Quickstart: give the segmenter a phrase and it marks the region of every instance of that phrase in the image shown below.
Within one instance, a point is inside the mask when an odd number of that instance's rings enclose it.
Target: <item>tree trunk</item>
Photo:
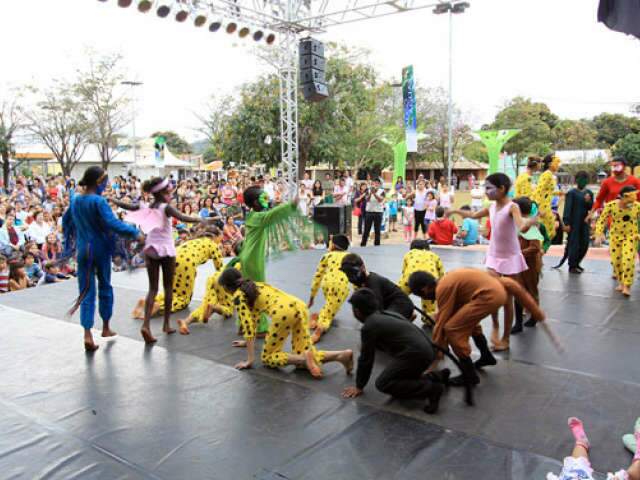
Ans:
[[[9,185],[10,166],[9,161],[9,157],[8,152],[3,151],[2,154],[3,172],[3,176],[5,192],[8,191]]]
[[[415,152],[411,152],[412,164],[413,174],[413,178],[414,186],[417,186],[417,166],[416,161],[417,153]]]

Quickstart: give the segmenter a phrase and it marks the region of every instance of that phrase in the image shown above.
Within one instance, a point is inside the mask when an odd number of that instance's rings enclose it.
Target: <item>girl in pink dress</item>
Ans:
[[[144,182],[142,186],[143,192],[151,194],[153,198],[151,205],[138,204],[132,205],[112,199],[113,203],[122,208],[131,212],[125,217],[125,221],[137,224],[146,235],[145,246],[143,250],[149,282],[149,288],[145,302],[144,317],[141,334],[147,344],[156,343],[156,338],[151,334],[150,322],[154,300],[158,292],[160,268],[162,269],[164,296],[164,315],[163,332],[170,334],[175,333],[175,329],[171,328],[170,321],[171,308],[173,297],[172,289],[176,258],[176,252],[172,226],[172,217],[186,223],[199,223],[207,221],[197,216],[189,216],[182,213],[169,204],[172,197],[172,188],[169,180],[156,177]]]
[[[519,232],[525,232],[538,221],[536,216],[523,219],[519,207],[507,196],[512,184],[509,177],[502,173],[496,173],[487,177],[485,181],[485,192],[488,198],[493,202],[489,208],[484,208],[476,212],[457,210],[450,212],[450,214],[456,213],[465,218],[471,218],[478,219],[489,216],[491,224],[491,236],[485,264],[489,271],[498,276],[517,277],[528,268],[520,247],[518,236]],[[510,299],[505,306],[505,320],[503,337],[500,340],[498,317],[497,313],[492,315],[493,329],[491,340],[495,351],[507,350],[509,346],[509,338],[513,321],[514,302]]]

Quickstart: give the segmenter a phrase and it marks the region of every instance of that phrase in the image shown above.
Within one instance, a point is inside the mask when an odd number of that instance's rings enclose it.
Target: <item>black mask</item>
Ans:
[[[349,265],[351,266],[343,266],[342,270],[348,278],[349,282],[355,285],[361,286],[365,284],[366,279],[366,275],[361,267],[357,266]]]

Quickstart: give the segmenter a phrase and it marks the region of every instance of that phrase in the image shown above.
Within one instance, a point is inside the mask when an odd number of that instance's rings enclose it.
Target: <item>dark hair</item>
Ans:
[[[459,209],[462,210],[467,211],[471,211],[471,207],[468,205],[464,205]]]
[[[56,263],[52,261],[48,261],[50,262],[46,262],[44,266],[45,270],[48,271],[52,268],[56,266]]]
[[[576,183],[579,179],[583,179],[587,181],[589,180],[590,176],[588,172],[581,170],[582,171],[578,171],[575,175],[575,177]]]
[[[245,296],[248,304],[250,308],[253,308],[258,297],[259,293],[255,282],[243,278],[241,272],[234,268],[228,268],[220,275],[218,282],[222,287],[230,291],[234,292],[239,289]]]
[[[78,183],[80,186],[87,187],[94,187],[98,185],[98,183],[105,173],[104,169],[99,166],[91,166],[85,170],[84,174]]]
[[[445,208],[441,206],[439,206],[435,209],[435,213],[437,218],[441,218],[444,216],[445,212]]]
[[[545,156],[543,160],[543,171],[544,171],[548,170],[555,156],[554,154],[549,154]]]
[[[258,202],[259,198],[263,191],[263,189],[257,186],[251,186],[244,190],[243,194],[243,198],[244,202],[249,208],[253,208],[255,203]]]
[[[142,183],[142,191],[146,193],[151,193],[151,190],[162,182],[163,182],[164,179],[160,177],[154,177]]]
[[[434,287],[437,283],[437,279],[431,274],[425,271],[416,271],[410,275],[408,281],[408,285],[410,290],[412,294],[418,294],[423,288],[428,287]]]
[[[3,255],[0,255],[0,262],[4,261],[5,262],[7,261],[7,257]]]
[[[16,274],[19,269],[24,267],[24,263],[21,261],[17,260],[10,263],[9,266],[10,269],[9,278],[13,280],[18,280],[18,278]]]
[[[532,202],[530,198],[525,196],[524,196],[514,199],[514,203],[516,203],[519,207],[522,215],[527,216],[531,215],[532,206]]]
[[[237,256],[240,254],[243,244],[243,240],[239,240],[233,244],[233,251],[236,257]]]
[[[352,306],[366,316],[368,316],[380,310],[380,304],[377,296],[370,288],[360,288],[354,292],[348,301]]]
[[[332,242],[335,247],[337,247],[340,251],[344,251],[348,250],[350,246],[350,242],[349,239],[346,235],[342,234],[337,234],[332,237]]]
[[[542,159],[540,157],[536,156],[530,156],[528,159],[527,168],[531,168],[530,169],[537,167],[542,161]]]
[[[345,255],[341,263],[341,270],[345,266],[356,267],[360,267],[364,265],[363,259],[358,255],[354,253],[350,253],[350,254]]]
[[[429,241],[421,239],[416,239],[411,242],[410,246],[410,250],[430,250],[430,245]]]
[[[511,180],[506,174],[498,172],[490,175],[485,178],[485,186],[488,181],[497,188],[503,188],[505,195],[509,192],[512,184]]]
[[[619,198],[622,198],[625,194],[633,192],[635,192],[638,190],[632,185],[628,185],[621,188],[619,195]]]
[[[618,162],[622,163],[626,165],[627,163],[627,162],[626,158],[622,155],[615,155],[611,161],[612,162]]]
[[[23,258],[26,260],[27,257],[30,257],[34,259],[35,261],[35,257],[31,252],[27,252],[25,253]]]

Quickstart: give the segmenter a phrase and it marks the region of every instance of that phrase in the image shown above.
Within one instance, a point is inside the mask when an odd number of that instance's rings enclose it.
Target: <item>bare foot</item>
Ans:
[[[144,309],[145,301],[144,299],[140,299],[137,303],[132,313],[132,317],[135,319],[142,320],[144,319]]]
[[[510,346],[508,341],[501,341],[492,344],[491,350],[496,352],[509,350]]]
[[[183,335],[189,335],[190,333],[190,331],[188,325],[185,320],[178,320],[179,333]]]
[[[318,379],[322,378],[323,374],[321,369],[319,365],[317,364],[314,356],[314,352],[311,350],[307,350],[305,353],[305,362],[307,369],[314,378]]]
[[[93,342],[89,342],[85,341],[84,344],[85,351],[90,353],[95,351],[100,347],[97,345]]]
[[[104,328],[102,332],[101,336],[106,338],[111,337],[117,336],[117,333],[109,328]]]
[[[163,332],[168,335],[176,333],[176,329],[170,327],[170,325],[166,324],[168,325],[163,325]]]
[[[492,331],[491,336],[491,341],[492,345],[497,345],[501,343],[499,333],[499,329],[494,328]]]
[[[630,294],[630,289],[627,285],[623,286],[622,291],[621,289],[622,294],[628,297],[629,297],[631,293]]]
[[[150,329],[146,328],[141,328],[140,332],[146,344],[152,344],[156,342],[157,340],[151,333]]]
[[[247,342],[243,340],[237,340],[232,342],[232,346],[238,348],[246,348]]]
[[[615,291],[622,292],[624,287],[622,285],[618,285],[615,289]]]
[[[319,315],[318,313],[312,313],[310,317],[310,329],[315,330],[317,327],[317,323]]]
[[[347,375],[351,375],[353,371],[353,354],[352,350],[346,350],[340,354],[337,359],[344,367]]]
[[[324,333],[324,330],[321,328],[319,327],[315,329],[313,335],[311,336],[311,340],[313,344],[314,344],[318,343]]]

